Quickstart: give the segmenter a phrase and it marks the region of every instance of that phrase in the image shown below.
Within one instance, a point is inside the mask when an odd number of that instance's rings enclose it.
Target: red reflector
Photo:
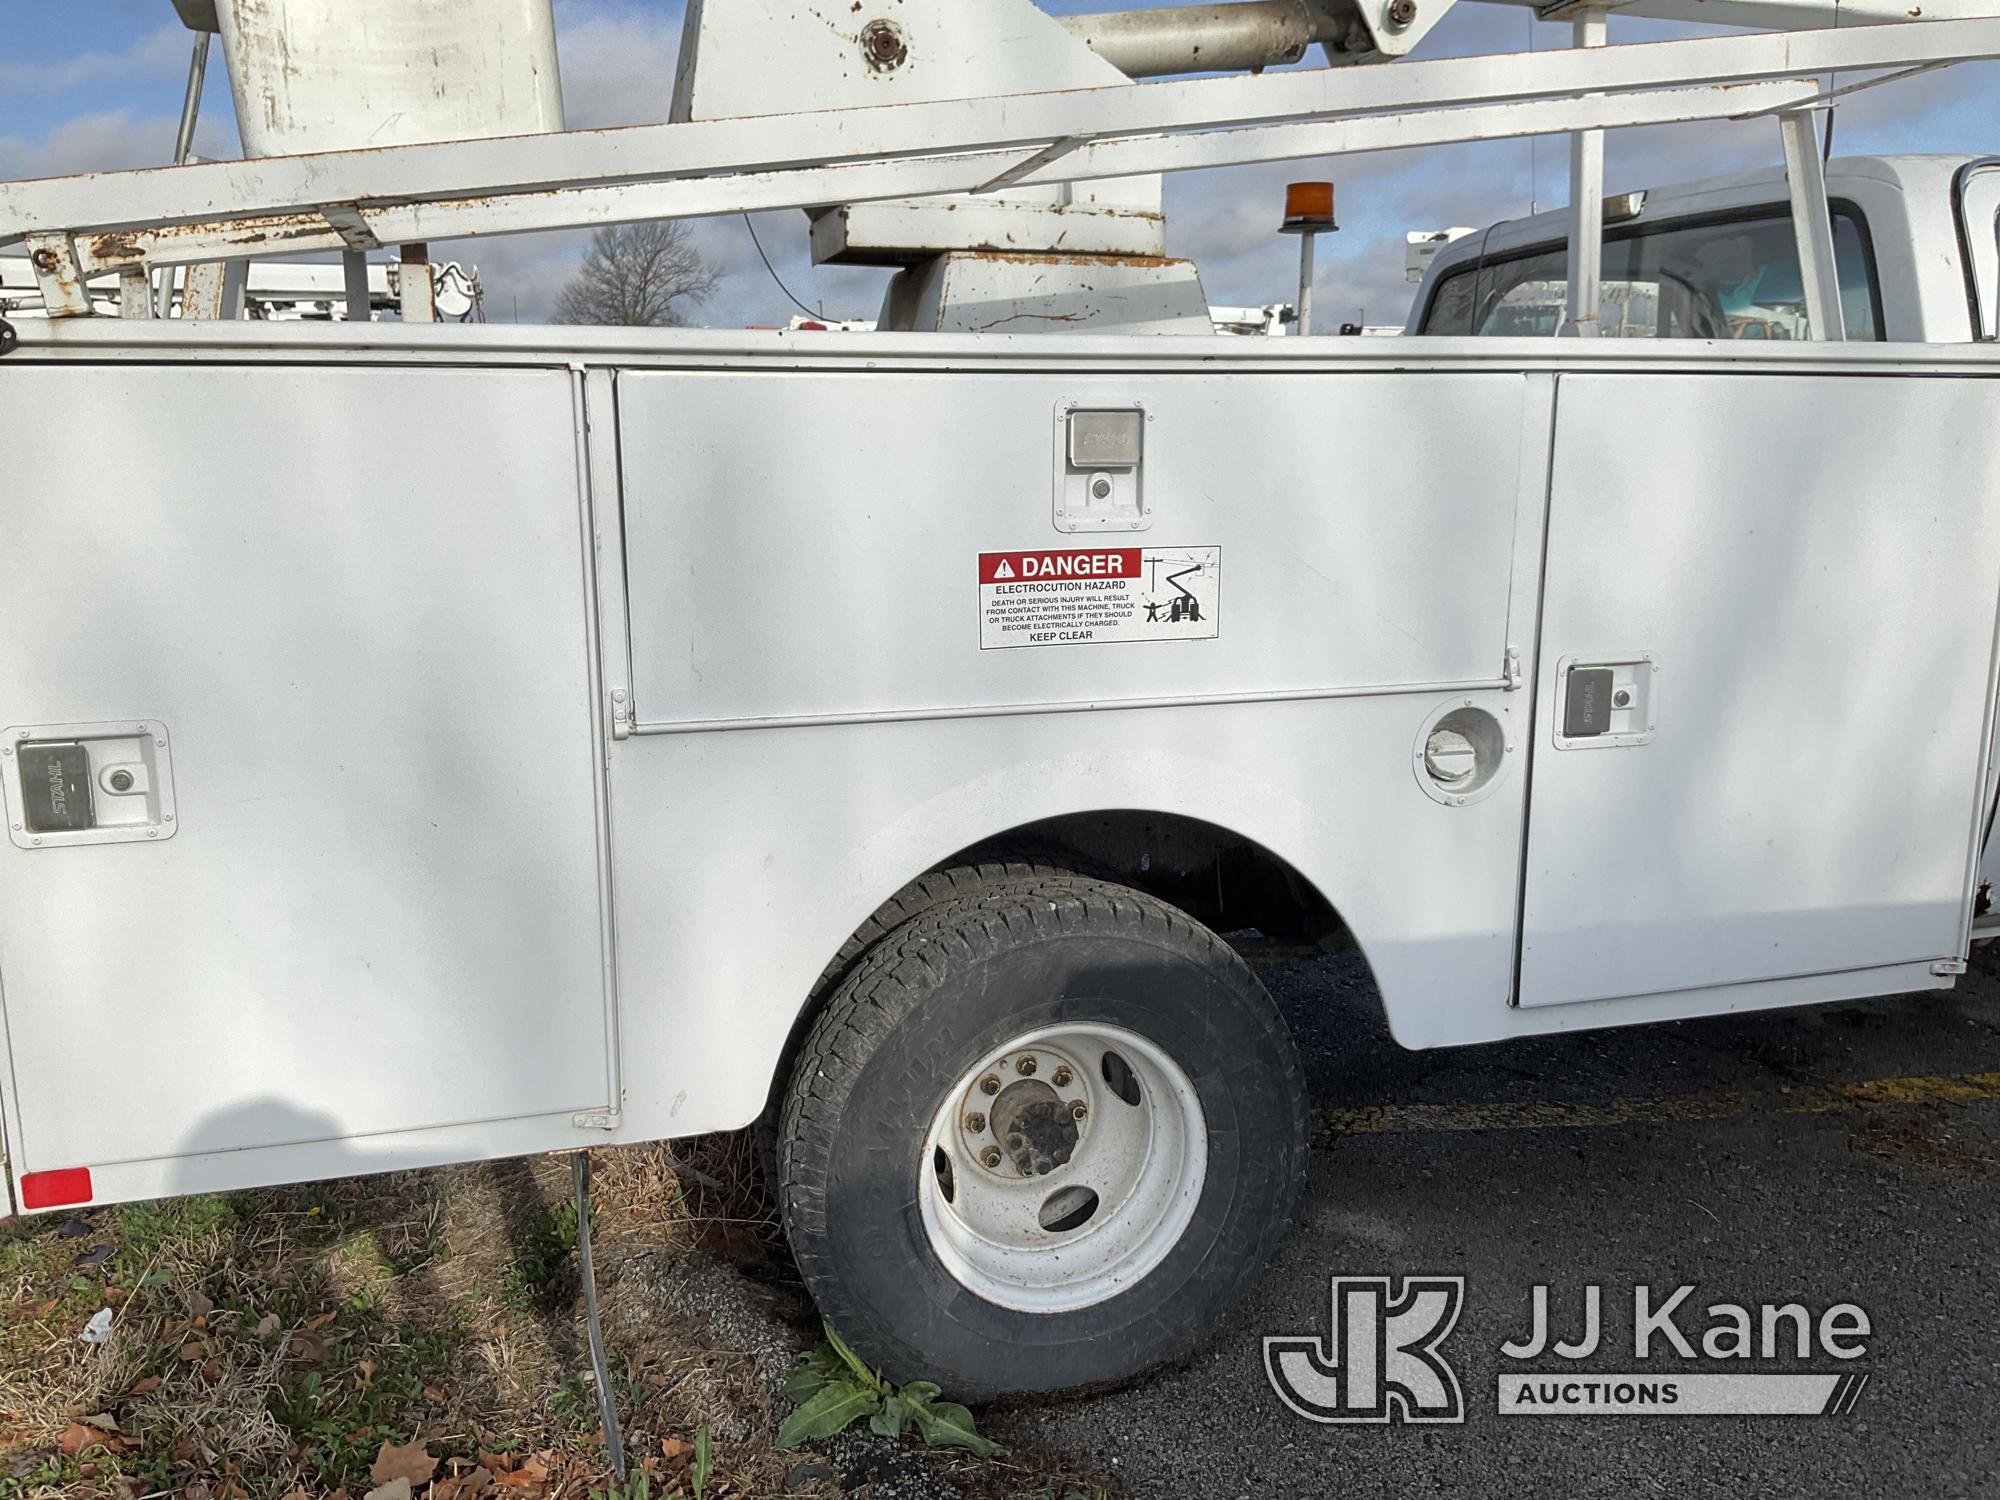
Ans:
[[[88,1168],[74,1168],[25,1174],[19,1181],[23,1209],[34,1210],[88,1202],[94,1194]]]

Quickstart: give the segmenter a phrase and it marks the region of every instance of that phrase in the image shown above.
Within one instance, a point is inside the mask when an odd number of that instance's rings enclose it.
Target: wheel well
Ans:
[[[1266,847],[1218,825],[1186,816],[1141,810],[1116,810],[1066,815],[1019,826],[956,853],[942,865],[968,863],[998,851],[1028,849],[1069,854],[1092,873],[1104,873],[1177,906],[1219,933],[1255,929],[1274,939],[1317,943],[1333,952],[1353,945],[1351,934],[1334,908],[1294,866]]]
[[[1066,815],[1017,826],[967,846],[930,867],[933,871],[990,860],[1028,859],[1053,864],[1073,863],[1080,874],[1119,881],[1150,893],[1221,933],[1252,929],[1279,941],[1313,943],[1331,953],[1355,946],[1351,933],[1330,903],[1290,863],[1266,847],[1218,825],[1185,816],[1142,810],[1112,810]],[[839,969],[836,961],[802,1005],[789,1034],[758,1129],[767,1135],[799,1049],[837,984]]]

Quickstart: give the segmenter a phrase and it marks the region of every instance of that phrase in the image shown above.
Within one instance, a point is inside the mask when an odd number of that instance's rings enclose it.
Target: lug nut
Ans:
[[[1086,1102],[1082,1100],[1072,1102],[1071,1111],[1073,1119],[1082,1120],[1087,1116],[1088,1108]]]
[[[982,1154],[980,1158],[984,1166],[990,1169],[997,1169],[1002,1163],[1002,1154],[998,1149],[989,1147]]]
[[[1059,1088],[1068,1087],[1074,1078],[1071,1069],[1067,1066],[1058,1066],[1052,1076],[1053,1085]]]
[[[1393,0],[1387,10],[1387,18],[1391,26],[1400,29],[1406,28],[1414,22],[1418,14],[1417,0]]]
[[[980,1079],[979,1087],[982,1093],[989,1096],[995,1095],[1000,1091],[1001,1085],[998,1078],[990,1074]]]
[[[1010,1150],[1020,1150],[1025,1143],[1023,1136],[1018,1133],[1010,1133],[1006,1138],[1006,1143]]]
[[[978,1112],[972,1112],[965,1117],[964,1126],[967,1132],[975,1134],[983,1132],[986,1126],[986,1120],[984,1115]]]
[[[1025,1055],[1017,1061],[1016,1067],[1018,1073],[1024,1076],[1031,1076],[1037,1071],[1037,1063],[1033,1055]]]

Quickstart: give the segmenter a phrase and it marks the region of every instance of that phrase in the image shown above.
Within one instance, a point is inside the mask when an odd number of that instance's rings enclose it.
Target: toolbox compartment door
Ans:
[[[1559,393],[1535,717],[1519,1002],[1534,1005],[1659,993],[1963,958],[1992,702],[1996,603],[2000,591],[2000,380],[1897,375],[1768,373],[1564,375]]]
[[[571,1134],[570,1113],[611,1103],[597,796],[602,752],[594,729],[572,385],[564,372],[212,364],[59,366],[17,360],[0,369],[0,408],[11,415],[0,503],[0,599],[6,600],[0,720],[18,742],[59,747],[34,759],[46,775],[91,772],[95,808],[59,786],[77,829],[0,841],[0,981],[11,1060],[8,1123],[16,1173],[97,1168],[97,1197],[171,1191],[185,1179],[159,1163],[216,1153],[262,1152],[237,1180],[277,1180],[363,1169],[380,1159],[371,1143],[433,1129],[548,1116],[550,1145]],[[58,753],[75,743],[128,756],[135,776],[170,775],[172,800],[122,815],[110,767]]]

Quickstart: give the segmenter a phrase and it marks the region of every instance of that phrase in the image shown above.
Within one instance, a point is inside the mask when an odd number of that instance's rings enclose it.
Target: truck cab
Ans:
[[[1600,333],[1609,337],[1788,340],[1812,337],[1782,166],[1615,196],[1606,200]],[[1836,158],[1826,170],[1846,337],[1850,341],[1954,343],[1995,337],[1996,212],[2000,210],[2000,159],[1921,155]],[[1553,336],[1565,321],[1567,211],[1560,209],[1500,223],[1454,241],[1437,256],[1411,309],[1407,334]]]

